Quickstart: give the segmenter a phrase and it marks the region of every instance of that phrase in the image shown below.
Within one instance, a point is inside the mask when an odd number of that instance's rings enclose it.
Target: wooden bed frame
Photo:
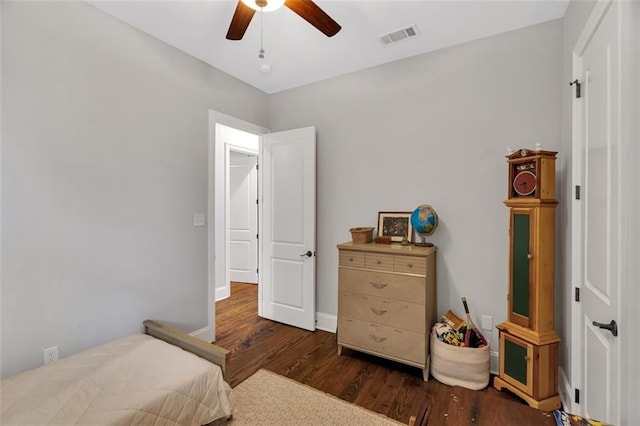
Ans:
[[[228,363],[230,351],[211,343],[202,340],[189,335],[176,329],[153,320],[145,320],[143,324],[145,328],[145,333],[175,346],[179,347],[221,367],[224,379],[228,382],[229,376]]]

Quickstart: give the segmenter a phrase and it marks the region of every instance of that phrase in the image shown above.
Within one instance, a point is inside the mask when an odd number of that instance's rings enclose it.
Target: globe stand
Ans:
[[[434,244],[426,241],[426,237],[425,236],[421,236],[422,241],[414,243],[415,246],[420,247],[433,247]]]

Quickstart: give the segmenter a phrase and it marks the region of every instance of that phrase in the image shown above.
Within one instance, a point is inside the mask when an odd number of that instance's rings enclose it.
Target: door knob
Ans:
[[[599,328],[608,330],[612,333],[613,337],[618,335],[618,331],[617,324],[615,320],[611,320],[609,324],[597,323],[599,322],[594,321],[591,323],[595,326],[599,327]]]
[[[312,257],[313,253],[309,250],[305,253],[300,255],[300,257]]]

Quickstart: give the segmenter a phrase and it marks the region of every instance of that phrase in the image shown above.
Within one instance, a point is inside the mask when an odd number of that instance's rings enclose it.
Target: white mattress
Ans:
[[[80,425],[101,424],[124,425],[142,424],[149,425],[203,425],[219,418],[229,416],[233,410],[231,387],[223,380],[221,368],[177,347],[144,334],[126,337],[88,350],[48,365],[24,372],[1,381],[0,425],[13,425],[75,424]]]

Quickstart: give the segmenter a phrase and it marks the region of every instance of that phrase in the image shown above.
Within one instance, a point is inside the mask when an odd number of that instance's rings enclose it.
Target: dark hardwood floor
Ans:
[[[525,426],[556,425],[551,414],[531,408],[509,392],[500,392],[491,387],[478,391],[444,385],[432,378],[427,382],[423,381],[421,370],[357,352],[345,349],[341,357],[337,355],[336,334],[318,330],[311,332],[260,318],[257,314],[257,285],[232,283],[231,297],[216,303],[216,316],[217,344],[231,350],[229,383],[233,388],[261,368],[269,370],[407,424],[411,415],[416,415],[424,403],[428,409],[428,425],[512,425]]]

